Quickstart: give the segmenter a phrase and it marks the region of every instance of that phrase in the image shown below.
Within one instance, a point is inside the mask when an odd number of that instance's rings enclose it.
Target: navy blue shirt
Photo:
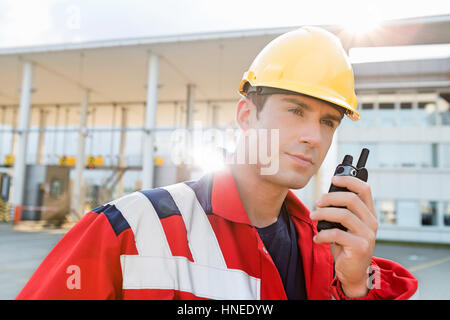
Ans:
[[[283,203],[279,217],[275,223],[263,228],[256,228],[280,275],[288,300],[302,300],[306,299],[306,293],[304,275],[301,256],[297,241],[297,233],[284,202]]]

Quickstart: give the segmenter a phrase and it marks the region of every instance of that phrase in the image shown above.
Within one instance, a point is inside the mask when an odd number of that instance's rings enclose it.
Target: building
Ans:
[[[339,133],[339,159],[344,153],[356,154],[362,146],[368,147],[374,153],[369,157],[368,168],[380,225],[379,238],[395,240],[441,242],[450,243],[450,110],[449,106],[450,92],[450,58],[415,61],[402,61],[358,64],[354,65],[356,77],[358,100],[364,116],[361,122],[354,124],[345,123]]]
[[[87,208],[136,189],[153,187],[175,182],[187,177],[195,178],[205,169],[213,168],[219,159],[211,150],[193,146],[195,167],[187,175],[177,161],[184,151],[174,148],[187,132],[202,132],[212,141],[220,140],[223,148],[232,150],[236,132],[234,120],[235,104],[238,98],[236,87],[242,75],[260,49],[272,39],[291,28],[226,32],[78,43],[33,47],[0,49],[0,166],[0,171],[14,175],[11,203],[13,208],[23,204],[26,164],[71,165],[71,216],[78,219]],[[356,157],[364,145],[371,150],[368,164],[369,174],[380,223],[379,239],[450,243],[450,130],[449,92],[450,76],[449,57],[417,61],[400,61],[354,64],[358,98],[364,119],[356,124],[344,120],[322,169],[305,189],[295,191],[310,208],[319,194],[327,191],[336,164],[348,153]],[[450,43],[450,15],[387,22],[383,27],[384,32],[371,38],[354,39],[336,26],[324,26],[340,37],[346,49],[361,46],[375,46]],[[220,129],[220,134],[213,140],[214,129]],[[89,164],[73,160],[89,158]],[[200,139],[200,146],[205,147],[206,142]]]

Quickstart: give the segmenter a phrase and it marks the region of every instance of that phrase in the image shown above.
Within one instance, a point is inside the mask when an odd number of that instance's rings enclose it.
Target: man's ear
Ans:
[[[236,121],[241,129],[241,130],[245,131],[249,129],[251,127],[250,122],[250,120],[252,105],[250,100],[246,98],[241,98],[238,103],[237,108],[236,117]]]

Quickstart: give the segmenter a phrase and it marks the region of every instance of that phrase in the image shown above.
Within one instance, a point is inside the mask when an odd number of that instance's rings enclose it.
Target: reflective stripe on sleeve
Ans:
[[[211,226],[206,214],[197,199],[194,191],[187,185],[183,183],[172,185],[163,188],[171,194],[173,199],[180,211],[186,227],[189,247],[195,262],[202,265],[206,265],[211,267],[226,268],[226,264],[215,234]]]
[[[109,203],[115,205],[127,221],[134,233],[136,245],[139,255],[148,256],[171,257],[171,252],[162,226],[158,216],[150,201],[142,194],[138,192],[134,192]]]

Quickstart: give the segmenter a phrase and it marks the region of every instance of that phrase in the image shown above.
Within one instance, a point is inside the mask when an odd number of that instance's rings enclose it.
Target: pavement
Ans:
[[[22,226],[13,228],[11,224],[0,223],[0,300],[14,299],[39,265],[46,256],[67,231],[67,229],[52,229],[37,227]],[[419,282],[419,298],[425,300],[450,300],[450,246],[388,243],[378,242],[376,246],[374,255],[380,257],[396,261],[412,272]]]
[[[0,223],[0,299],[5,300],[14,299],[46,256],[67,231],[64,229],[37,230],[33,228],[19,230],[14,230],[11,224]]]
[[[419,285],[419,299],[426,300],[450,300],[450,246],[446,245],[417,244],[376,243],[374,256],[385,258],[395,261],[405,267],[417,278]]]

